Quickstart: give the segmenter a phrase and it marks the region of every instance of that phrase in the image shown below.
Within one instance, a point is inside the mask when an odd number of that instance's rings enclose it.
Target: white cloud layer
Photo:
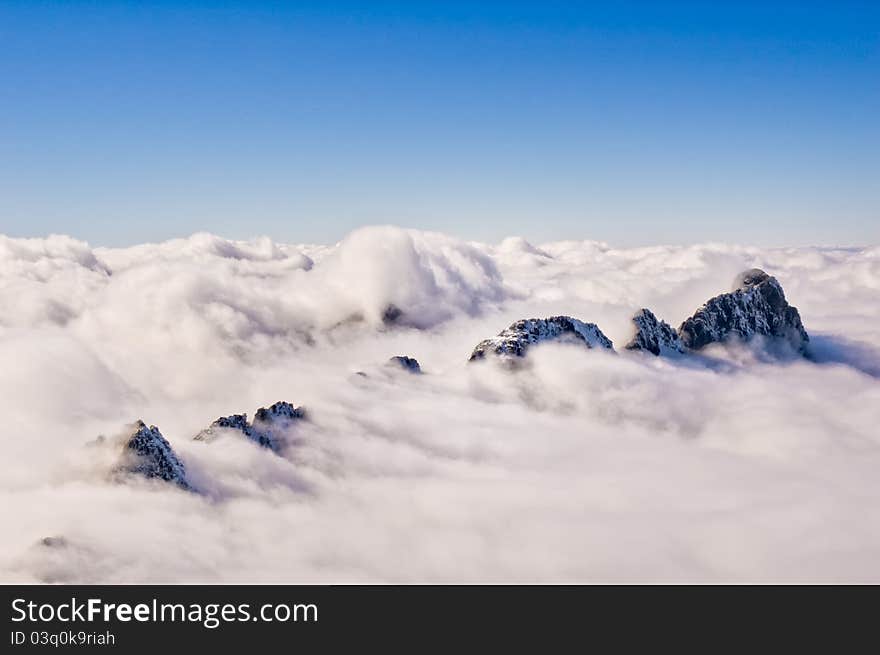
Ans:
[[[204,235],[123,249],[95,249],[68,237],[0,240],[0,394],[4,406],[0,432],[0,580],[89,582],[238,581],[274,582],[471,581],[880,581],[880,249],[760,249],[717,244],[620,249],[596,242],[467,244],[444,235],[378,227],[357,230],[336,246],[291,246],[260,239],[245,243]],[[548,344],[530,349],[527,366],[516,370],[465,361],[474,345],[518,319],[564,314],[597,324],[620,348],[631,334],[630,315],[642,306],[676,326],[709,297],[728,290],[737,273],[755,266],[777,276],[811,336],[815,360],[770,360],[755,348],[720,348],[708,356],[674,360]],[[185,463],[198,495],[159,483],[117,480],[108,475],[114,453],[85,444],[138,418],[158,426]],[[207,444],[191,438],[218,416],[253,410],[286,399],[309,410],[283,457],[227,433]],[[419,358],[424,376],[383,365],[398,353]]]

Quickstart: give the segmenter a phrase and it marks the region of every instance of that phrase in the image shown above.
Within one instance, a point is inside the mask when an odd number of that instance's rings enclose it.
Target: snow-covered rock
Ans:
[[[612,343],[595,324],[583,322],[568,316],[555,316],[544,319],[525,319],[516,322],[496,336],[481,342],[475,347],[470,356],[469,361],[482,359],[488,354],[507,356],[523,357],[530,345],[541,342],[567,340],[582,344],[589,348],[599,347],[613,350]]]
[[[256,411],[253,423],[248,422],[247,414],[237,414],[218,418],[207,428],[195,436],[195,440],[209,441],[226,429],[238,432],[261,446],[277,452],[281,450],[286,432],[293,422],[304,417],[306,412],[300,407],[296,407],[286,401],[279,401],[266,408],[261,408]]]
[[[273,404],[268,408],[261,408],[256,411],[255,416],[255,425],[262,423],[267,426],[277,425],[281,423],[292,421],[296,419],[304,418],[305,414],[303,408],[294,406],[290,403],[284,401],[280,401]]]
[[[174,483],[185,489],[193,489],[187,479],[184,465],[156,426],[147,426],[143,421],[139,420],[133,425],[133,431],[125,442],[123,454],[123,463],[120,468],[126,472],[138,474],[148,478],[155,478]]]
[[[776,279],[760,269],[751,269],[739,275],[731,292],[714,297],[697,310],[695,314],[683,322],[678,331],[682,343],[688,348],[699,349],[709,344],[736,338],[747,341],[758,335],[786,340],[798,352],[805,352],[809,337],[803,326],[798,310],[787,302],[782,287]]]
[[[388,361],[388,366],[397,366],[411,373],[418,374],[422,372],[418,360],[408,356],[403,355],[401,356],[393,356]]]
[[[686,351],[676,331],[666,322],[658,319],[650,310],[643,308],[634,315],[632,319],[636,329],[635,333],[631,340],[625,345],[625,349],[646,351],[658,356],[662,354],[680,353]]]

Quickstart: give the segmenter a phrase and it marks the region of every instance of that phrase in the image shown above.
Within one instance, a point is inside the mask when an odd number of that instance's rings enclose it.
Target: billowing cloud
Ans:
[[[358,230],[334,246],[283,245],[264,239],[237,243],[206,234],[125,249],[95,249],[68,237],[0,240],[0,395],[5,400],[0,435],[0,522],[13,528],[0,535],[0,578],[4,581],[255,581],[259,582],[474,581],[880,580],[880,414],[880,249],[766,249],[715,244],[619,249],[597,242],[468,244],[441,234],[377,227]],[[567,314],[598,325],[620,348],[631,335],[630,315],[642,306],[676,326],[710,296],[728,291],[737,272],[758,266],[778,278],[811,335],[814,360],[767,358],[756,344],[715,348],[703,356],[672,359],[546,343],[530,349],[526,365],[514,369],[465,361],[474,345],[521,318]],[[157,425],[179,455],[198,494],[157,482],[110,476],[118,431],[136,418]],[[248,412],[282,399],[306,407],[308,418],[295,424],[282,457],[230,432],[206,443],[191,438],[220,415]],[[419,358],[423,376],[384,365],[398,353]]]

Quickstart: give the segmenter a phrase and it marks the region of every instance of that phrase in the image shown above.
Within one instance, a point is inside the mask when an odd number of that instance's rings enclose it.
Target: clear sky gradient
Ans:
[[[120,245],[208,231],[236,239],[265,234],[284,242],[333,242],[360,224],[393,223],[488,241],[516,233],[536,242],[564,238],[600,239],[623,245],[721,240],[764,245],[880,243],[880,2],[577,3],[523,2],[271,2],[31,2],[0,2],[0,232],[20,237],[64,232],[100,245]]]

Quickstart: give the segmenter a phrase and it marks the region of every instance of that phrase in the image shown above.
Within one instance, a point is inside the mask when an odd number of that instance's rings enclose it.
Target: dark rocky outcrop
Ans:
[[[544,319],[527,319],[518,321],[494,337],[480,342],[471,353],[469,361],[483,359],[488,354],[506,357],[523,357],[530,345],[548,341],[570,340],[590,348],[596,347],[613,349],[612,343],[594,323],[588,323],[566,316],[555,316]]]
[[[225,417],[221,417],[212,423],[212,427],[238,429],[236,430],[247,431],[252,428],[248,422],[246,414],[236,414]]]
[[[266,408],[259,408],[255,414],[255,424],[259,423],[263,423],[268,426],[287,421],[304,418],[305,413],[302,407],[296,407],[287,401],[279,401]]]
[[[711,298],[694,315],[683,322],[678,331],[681,341],[686,347],[697,350],[713,343],[723,342],[734,337],[746,341],[759,336],[785,340],[798,352],[804,353],[810,338],[803,326],[798,310],[787,302],[782,287],[776,279],[759,269],[752,269],[741,274],[734,283],[734,291]]]
[[[422,373],[420,365],[417,359],[406,356],[393,356],[388,361],[388,366],[397,366],[411,373],[418,374]]]
[[[678,353],[684,352],[685,349],[676,331],[666,322],[658,319],[650,310],[643,308],[633,316],[632,320],[636,329],[634,336],[624,347],[628,350],[646,351],[656,355]]]
[[[279,401],[266,408],[261,408],[256,411],[253,423],[249,422],[246,414],[237,414],[218,418],[207,428],[194,437],[196,440],[209,441],[221,430],[233,430],[239,432],[249,439],[276,452],[280,451],[283,445],[285,433],[294,421],[304,418],[305,414],[303,408],[294,406],[286,401]]]
[[[193,489],[187,479],[184,465],[156,426],[148,426],[139,420],[133,426],[133,431],[125,442],[123,454],[124,461],[120,468],[127,472],[174,483],[183,488],[189,490]]]

